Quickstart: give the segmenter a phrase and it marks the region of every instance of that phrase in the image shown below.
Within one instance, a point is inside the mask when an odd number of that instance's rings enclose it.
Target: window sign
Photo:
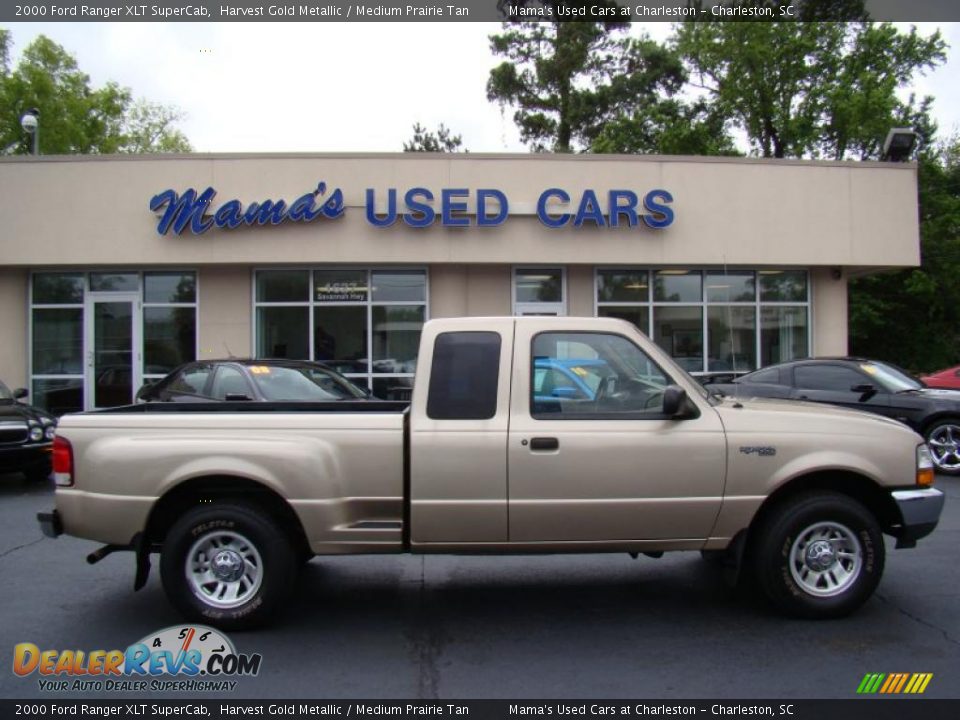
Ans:
[[[323,271],[314,271],[314,302],[367,302],[369,290],[366,271],[345,271],[341,270]]]

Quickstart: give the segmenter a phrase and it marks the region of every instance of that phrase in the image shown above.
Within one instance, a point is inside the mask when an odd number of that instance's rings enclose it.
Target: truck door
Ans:
[[[410,543],[416,547],[506,542],[508,537],[507,516],[507,463],[506,450],[513,343],[513,320],[509,318],[475,320],[467,319],[424,325],[419,369],[413,395],[410,440]]]
[[[706,538],[712,528],[722,500],[726,463],[726,442],[719,417],[701,396],[694,398],[699,416],[681,420],[664,417],[662,410],[662,389],[675,381],[637,344],[640,339],[620,330],[579,332],[573,318],[543,330],[543,326],[518,320],[515,338],[517,352],[513,375],[512,412],[508,442],[510,542],[603,541]],[[552,383],[550,373],[559,373],[558,377],[577,378],[576,383]],[[575,384],[577,393],[565,388]]]

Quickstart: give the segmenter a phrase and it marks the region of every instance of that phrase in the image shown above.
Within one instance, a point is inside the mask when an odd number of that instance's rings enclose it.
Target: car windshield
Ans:
[[[326,401],[364,398],[365,393],[347,380],[324,368],[307,366],[297,368],[272,365],[254,365],[249,367],[250,374],[264,398],[271,401]]]
[[[919,381],[898,368],[885,363],[873,362],[865,362],[860,364],[860,369],[867,374],[885,389],[892,393],[922,389],[924,385]]]
[[[0,381],[0,401],[9,401],[13,399],[12,393],[2,381]]]

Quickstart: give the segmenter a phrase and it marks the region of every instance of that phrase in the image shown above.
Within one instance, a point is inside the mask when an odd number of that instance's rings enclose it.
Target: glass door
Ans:
[[[138,293],[92,292],[87,294],[85,339],[86,353],[86,410],[127,405],[134,402],[134,394],[141,384],[140,339],[141,328],[140,317],[140,301]]]

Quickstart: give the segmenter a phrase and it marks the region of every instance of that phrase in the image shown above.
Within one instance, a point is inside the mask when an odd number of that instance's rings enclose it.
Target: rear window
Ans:
[[[439,334],[434,346],[427,406],[427,416],[432,419],[441,420],[464,419],[477,420],[490,419],[496,414],[501,338],[496,332],[452,332]]]

